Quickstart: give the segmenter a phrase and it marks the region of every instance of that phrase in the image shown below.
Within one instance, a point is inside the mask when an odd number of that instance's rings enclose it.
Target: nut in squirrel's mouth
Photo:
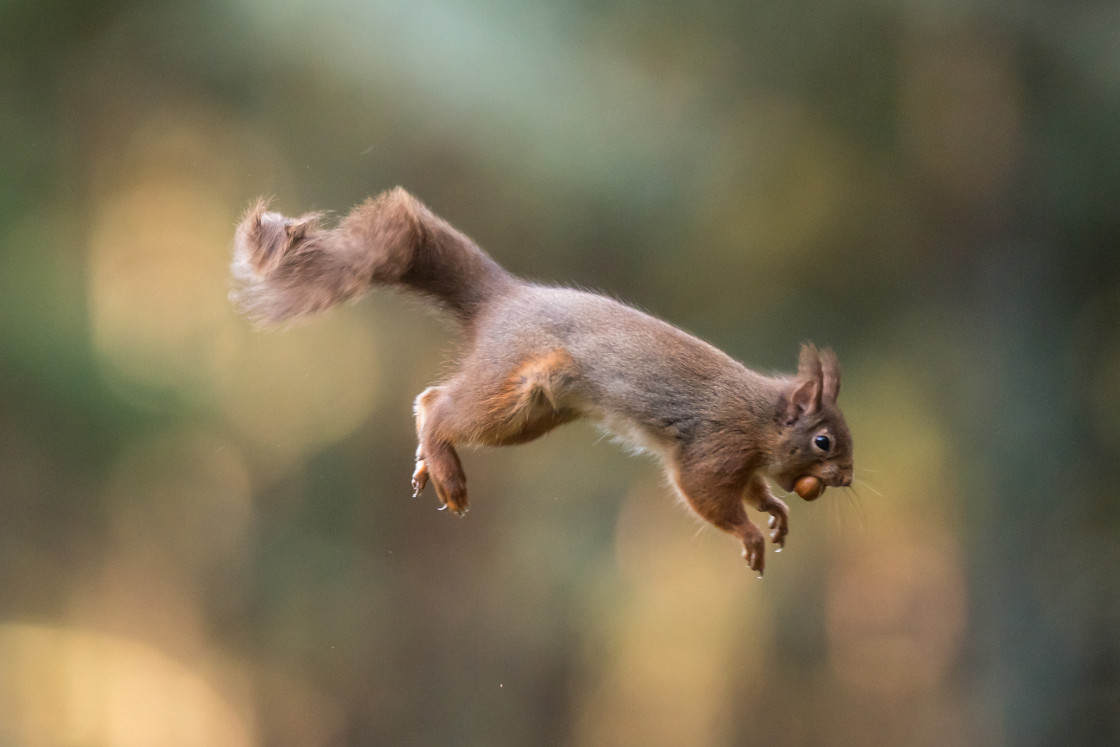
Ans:
[[[803,499],[807,501],[814,501],[822,495],[826,486],[820,478],[810,475],[804,475],[796,480],[793,487],[794,491]]]

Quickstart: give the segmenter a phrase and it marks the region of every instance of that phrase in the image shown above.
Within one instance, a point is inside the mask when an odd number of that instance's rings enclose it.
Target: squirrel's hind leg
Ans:
[[[459,374],[443,385],[430,387],[418,396],[415,403],[416,422],[419,444],[412,484],[417,496],[431,480],[442,503],[458,514],[465,513],[467,506],[466,479],[454,448],[456,444],[498,446],[524,443],[578,417],[579,413],[564,403],[578,376],[578,371],[568,352],[558,348],[527,358],[499,375],[470,360]]]
[[[514,445],[532,441],[556,427],[577,418],[580,414],[566,403],[579,377],[578,367],[565,349],[556,348],[525,358],[499,379],[468,369],[464,371],[462,389],[472,392],[471,403],[460,412],[462,427],[470,430],[472,442],[490,446]],[[471,386],[474,381],[486,381],[484,386]]]

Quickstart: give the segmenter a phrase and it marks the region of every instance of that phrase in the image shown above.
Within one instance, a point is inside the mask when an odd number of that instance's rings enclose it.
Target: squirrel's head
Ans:
[[[771,475],[784,490],[797,492],[805,500],[816,500],[826,487],[845,487],[851,484],[853,472],[853,452],[851,436],[837,402],[840,385],[840,369],[836,355],[829,348],[819,352],[813,344],[804,344],[801,349],[797,376],[788,383],[782,393],[775,416],[779,434],[772,456]]]

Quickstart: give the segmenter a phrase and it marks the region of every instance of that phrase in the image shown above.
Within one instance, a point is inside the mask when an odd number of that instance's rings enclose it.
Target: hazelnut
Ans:
[[[819,478],[807,475],[800,478],[795,482],[794,489],[797,494],[806,501],[812,501],[819,497],[824,491],[824,486]]]

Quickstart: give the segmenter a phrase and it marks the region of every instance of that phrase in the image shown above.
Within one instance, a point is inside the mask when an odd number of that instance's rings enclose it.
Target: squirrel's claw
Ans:
[[[442,502],[438,509],[438,510],[443,511],[448,510],[460,517],[464,517],[467,513],[469,509],[467,506],[454,506],[447,502]]]

